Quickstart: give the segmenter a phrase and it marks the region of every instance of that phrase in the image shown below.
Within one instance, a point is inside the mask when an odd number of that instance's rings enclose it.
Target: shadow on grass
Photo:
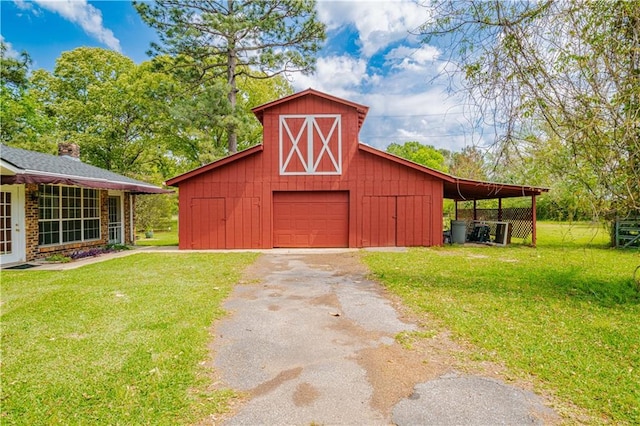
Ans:
[[[635,305],[640,304],[640,293],[636,288],[632,278],[613,278],[608,280],[590,277],[575,267],[564,271],[545,271],[540,273],[539,278],[534,288],[539,290],[541,296],[554,297],[562,297],[578,301],[597,304],[604,307],[612,307],[618,305]]]
[[[576,260],[574,251],[558,251],[551,257],[537,258],[535,248],[530,251],[489,252],[489,257],[479,252],[458,251],[446,256],[433,257],[433,251],[421,260],[419,255],[409,253],[409,258],[401,254],[396,257],[390,257],[374,266],[375,276],[395,287],[419,291],[430,288],[449,289],[468,294],[478,293],[503,297],[527,298],[532,300],[549,299],[561,299],[570,302],[591,303],[606,307],[640,304],[640,294],[633,281],[632,272],[627,274],[626,270],[607,259],[602,260],[600,255],[617,256],[609,250],[597,250]],[[511,264],[501,258],[516,255]],[[469,254],[478,257],[468,259]],[[617,258],[619,263],[629,264]]]

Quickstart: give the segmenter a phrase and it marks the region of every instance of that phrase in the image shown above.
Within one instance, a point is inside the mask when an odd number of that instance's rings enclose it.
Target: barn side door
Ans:
[[[191,205],[191,212],[190,217],[192,221],[191,226],[191,249],[211,249],[226,248],[226,229],[225,198],[193,198]]]
[[[427,195],[421,196],[401,196],[397,197],[397,211],[399,219],[397,225],[397,242],[398,246],[430,246],[435,244],[439,244],[439,240],[434,242],[432,228],[434,225],[432,221],[432,208],[431,197]]]
[[[363,202],[362,241],[362,246],[367,247],[394,247],[397,243],[397,197],[393,196],[374,196],[370,197],[364,196]]]

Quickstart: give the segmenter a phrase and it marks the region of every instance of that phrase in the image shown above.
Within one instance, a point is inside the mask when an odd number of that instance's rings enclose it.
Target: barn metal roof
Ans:
[[[126,190],[135,193],[164,193],[171,192],[156,186],[84,163],[77,159],[66,156],[58,156],[11,147],[4,145],[0,145],[0,160],[2,164],[2,184],[11,184],[35,183],[42,184],[62,184],[104,189]]]
[[[492,182],[478,181],[454,177],[454,182],[444,182],[444,198],[460,201],[489,199],[510,198],[537,196],[549,191],[549,188],[536,187],[521,185]]]

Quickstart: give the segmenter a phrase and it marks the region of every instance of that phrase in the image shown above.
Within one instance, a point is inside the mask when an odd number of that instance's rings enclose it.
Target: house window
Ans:
[[[87,189],[63,186],[41,185],[39,189],[39,245],[51,245],[100,239],[100,212],[99,191],[94,189]]]

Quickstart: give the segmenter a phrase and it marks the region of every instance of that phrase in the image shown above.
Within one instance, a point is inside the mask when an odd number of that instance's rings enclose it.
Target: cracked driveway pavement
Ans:
[[[431,347],[424,350],[407,350],[395,341],[398,333],[417,330],[418,326],[403,319],[380,285],[367,279],[365,270],[355,252],[324,254],[297,253],[289,254],[267,253],[262,255],[250,272],[256,282],[237,285],[224,306],[231,314],[216,325],[213,347],[215,369],[224,385],[248,395],[223,421],[228,425],[381,424],[531,424],[555,423],[555,414],[533,393],[507,385],[497,380],[465,375],[455,370],[450,351],[455,350],[446,336],[435,336]]]

